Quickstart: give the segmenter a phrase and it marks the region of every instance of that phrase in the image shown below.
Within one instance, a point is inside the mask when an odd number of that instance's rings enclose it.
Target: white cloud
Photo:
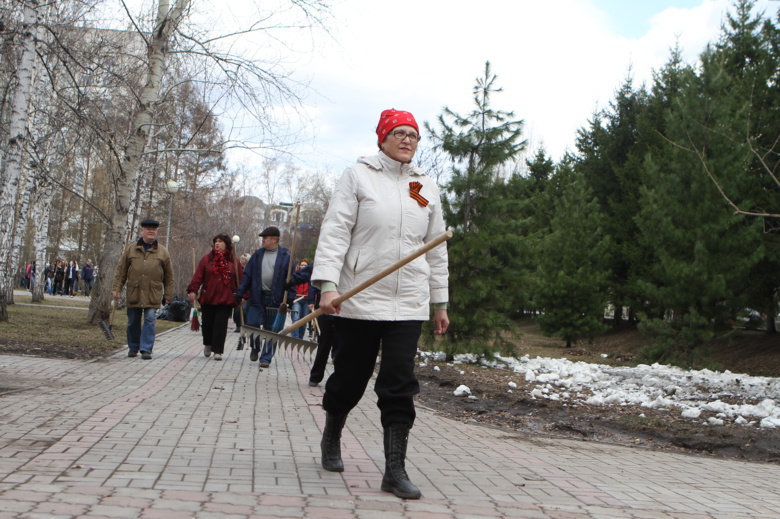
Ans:
[[[517,117],[526,120],[526,136],[537,146],[542,140],[551,156],[559,158],[567,147],[573,148],[577,129],[587,124],[594,111],[608,103],[627,76],[630,66],[637,86],[651,80],[651,71],[663,66],[677,40],[687,61],[693,62],[707,44],[716,38],[730,1],[705,0],[693,9],[668,8],[652,17],[649,30],[639,39],[627,39],[610,30],[607,16],[590,3],[574,0],[540,2],[488,0],[477,5],[438,0],[419,2],[400,0],[391,3],[345,2],[336,9],[338,42],[323,45],[318,56],[309,63],[314,87],[322,96],[315,96],[317,138],[314,147],[300,150],[301,161],[308,162],[315,157],[340,169],[350,164],[358,155],[374,152],[373,127],[382,109],[394,107],[412,111],[419,121],[433,122],[445,105],[463,114],[472,109],[471,89],[489,59],[504,91],[492,99],[496,108],[514,111]]]
[[[692,3],[688,1],[665,0],[649,21],[598,10],[596,0],[484,0],[478,3],[463,3],[441,0],[377,2],[337,0],[330,25],[333,39],[319,33],[296,33],[287,43],[303,51],[292,58],[296,77],[311,83],[305,109],[311,122],[305,138],[291,150],[303,166],[340,171],[358,156],[375,152],[374,128],[381,110],[392,107],[412,111],[419,122],[434,122],[445,105],[463,114],[472,110],[472,87],[489,59],[505,93],[493,97],[494,107],[511,111],[526,122],[525,133],[533,147],[543,142],[554,159],[573,147],[577,129],[586,125],[593,112],[609,103],[631,69],[637,86],[652,79],[651,72],[668,61],[670,50],[678,40],[685,60],[693,63],[708,42],[716,40],[725,14],[733,6],[732,0],[703,0],[694,7],[673,7]],[[267,3],[256,0],[235,0],[227,4],[217,0],[204,0],[201,11],[215,22],[230,9],[239,22],[251,22]],[[770,0],[758,0],[757,7],[775,13],[778,4]],[[275,52],[258,44],[259,55],[267,56]],[[627,38],[617,32],[624,34],[643,34],[637,38]]]

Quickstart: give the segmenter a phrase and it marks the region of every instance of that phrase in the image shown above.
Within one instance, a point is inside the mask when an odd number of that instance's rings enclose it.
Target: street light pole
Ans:
[[[175,194],[179,189],[179,184],[173,180],[169,180],[166,184],[164,190],[170,195],[168,215],[168,219],[166,239],[166,249],[170,248],[169,247],[169,240],[171,232],[171,220],[173,200]]]

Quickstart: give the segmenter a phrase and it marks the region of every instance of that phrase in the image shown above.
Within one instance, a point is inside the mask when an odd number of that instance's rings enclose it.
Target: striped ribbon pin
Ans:
[[[410,182],[410,196],[418,202],[422,207],[426,207],[429,203],[427,199],[420,195],[420,191],[422,187],[422,183],[414,181],[416,182]]]

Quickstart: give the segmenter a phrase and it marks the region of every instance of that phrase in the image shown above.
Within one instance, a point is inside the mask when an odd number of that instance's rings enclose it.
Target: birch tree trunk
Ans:
[[[24,182],[24,188],[20,191],[17,203],[17,211],[12,240],[15,245],[11,247],[7,254],[7,260],[14,268],[20,264],[21,244],[24,237],[31,196],[34,184],[33,171],[26,167],[22,169],[23,178],[19,180]],[[23,258],[21,265],[26,265],[32,258]],[[9,303],[12,303],[12,299],[9,299]]]
[[[44,299],[46,280],[44,276],[44,272],[48,263],[47,253],[48,231],[48,226],[53,188],[52,182],[40,166],[36,169],[32,217],[35,223],[35,245],[37,270],[36,275],[36,281],[33,289],[32,302],[42,302]]]
[[[139,164],[147,142],[155,109],[159,99],[160,87],[172,32],[190,5],[190,0],[159,0],[154,30],[148,38],[147,78],[139,97],[140,109],[133,122],[133,131],[124,147],[118,176],[116,180],[117,189],[114,209],[108,229],[104,237],[103,251],[89,312],[88,321],[94,324],[107,319],[110,311],[112,285],[119,259],[129,236],[135,235],[135,229],[127,228],[127,217],[132,208],[130,202],[136,189],[139,172]]]
[[[36,48],[43,15],[39,0],[25,0],[23,7],[24,13],[21,38],[22,46],[22,53],[16,73],[17,83],[11,106],[11,120],[7,154],[2,173],[3,195],[0,199],[0,252],[1,263],[0,272],[0,322],[8,321],[7,305],[13,294],[14,275],[18,265],[11,263],[13,255],[12,251],[19,248],[18,237],[14,236],[16,208],[19,194],[19,186],[24,168],[23,157],[28,138],[27,132],[29,105],[33,90],[33,80],[36,61]]]

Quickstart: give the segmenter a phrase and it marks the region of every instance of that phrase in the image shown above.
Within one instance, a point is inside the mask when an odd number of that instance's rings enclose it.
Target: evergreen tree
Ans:
[[[745,105],[741,100],[730,95],[735,86],[731,77],[723,73],[713,53],[704,53],[700,72],[688,69],[679,76],[681,87],[673,103],[678,109],[668,111],[664,125],[668,145],[654,149],[645,162],[641,209],[636,221],[642,232],[641,239],[654,256],[652,272],[639,284],[647,300],[655,306],[644,327],[664,339],[651,359],[692,365],[700,358],[699,345],[713,338],[718,325],[734,315],[745,303],[752,269],[764,254],[760,223],[735,216],[707,173],[717,172],[722,188],[738,193],[741,174],[750,161],[750,151],[731,144],[730,137],[709,127],[724,128],[745,117]]]
[[[443,205],[445,218],[454,235],[449,244],[451,322],[447,335],[449,341],[447,348],[452,351],[465,350],[491,352],[505,345],[510,323],[508,319],[516,300],[508,296],[518,285],[518,262],[524,255],[519,222],[513,217],[522,201],[505,196],[502,166],[506,167],[524,148],[521,120],[515,120],[513,113],[494,109],[491,105],[491,96],[503,90],[495,85],[497,78],[491,71],[490,63],[486,62],[483,76],[478,79],[473,91],[475,109],[465,117],[446,108],[438,118],[439,132],[425,125],[436,142],[436,147],[448,155],[453,163],[451,178],[444,187],[445,199]]]
[[[734,14],[729,14],[722,36],[710,58],[715,72],[728,75],[730,82],[727,90],[716,95],[727,95],[744,108],[736,111],[728,120],[707,122],[708,130],[726,135],[732,142],[731,146],[739,146],[753,153],[742,169],[733,171],[736,177],[724,191],[726,196],[743,201],[738,205],[748,220],[763,220],[762,242],[765,253],[753,266],[750,276],[750,298],[748,304],[766,314],[769,332],[776,332],[773,316],[777,313],[776,291],[780,285],[780,195],[780,99],[780,57],[780,31],[770,20],[754,14],[755,2],[746,0],[736,1]],[[717,182],[723,182],[721,172],[717,172]]]
[[[554,174],[555,170],[555,164],[547,155],[545,149],[541,147],[532,160],[526,160],[526,164],[528,169],[529,190],[533,193],[543,193]]]
[[[541,240],[538,261],[538,277],[534,300],[543,311],[536,319],[542,330],[547,334],[560,336],[566,343],[567,348],[580,339],[592,337],[604,329],[603,321],[607,298],[607,288],[610,243],[603,227],[604,221],[598,203],[582,178],[574,179],[570,167],[564,165],[557,173],[568,186],[554,202],[554,216],[550,222],[549,233]]]
[[[647,107],[638,123],[639,139],[644,142],[649,154],[656,158],[661,157],[666,153],[671,153],[675,148],[667,138],[666,125],[671,113],[679,110],[678,105],[685,78],[693,72],[691,68],[683,64],[680,50],[677,45],[672,51],[669,60],[661,70],[654,73],[654,79]],[[646,288],[663,282],[655,277],[659,272],[663,272],[663,266],[658,264],[659,258],[655,248],[657,243],[651,235],[649,240],[644,238],[643,232],[654,233],[652,226],[641,226],[641,211],[637,214],[635,223],[639,231],[635,245],[641,253],[632,267],[633,276],[630,281],[629,291],[636,296],[635,309],[640,315],[663,319],[666,308],[663,301],[652,299],[659,294],[650,294]],[[641,176],[639,206],[646,204],[646,199],[642,194],[643,189],[651,190],[659,180],[654,174],[647,172],[646,156],[638,168]]]
[[[575,168],[585,179],[599,203],[603,214],[607,217],[604,224],[612,245],[609,288],[610,299],[616,308],[615,325],[619,324],[624,306],[633,307],[640,301],[631,290],[634,271],[642,255],[637,246],[637,230],[634,220],[638,208],[641,162],[646,148],[639,136],[639,125],[647,106],[647,94],[643,89],[634,90],[630,74],[616,94],[608,109],[596,115],[589,128],[578,132],[577,148],[579,152]]]
[[[658,355],[677,356],[677,361],[688,363],[697,357],[696,345],[713,337],[715,324],[732,317],[745,306],[757,308],[772,317],[776,311],[775,294],[780,281],[780,244],[763,214],[779,213],[778,184],[768,173],[777,168],[778,106],[777,85],[778,55],[772,43],[778,34],[775,26],[751,14],[754,3],[745,0],[735,3],[735,13],[729,15],[718,44],[708,49],[701,57],[699,69],[670,66],[657,79],[653,106],[662,107],[664,118],[659,128],[667,140],[655,147],[646,164],[642,221],[647,233],[644,240],[660,263],[646,273],[644,296],[655,308],[656,322],[647,325],[668,339],[665,346],[657,350]],[[671,323],[660,318],[664,311],[674,317]],[[774,319],[768,319],[769,330],[774,332]]]
[[[556,166],[543,149],[539,149],[532,160],[526,160],[527,176],[514,175],[507,183],[504,193],[509,198],[523,201],[514,216],[520,225],[525,247],[522,270],[523,285],[513,292],[517,299],[516,303],[519,314],[529,313],[534,314],[540,309],[533,296],[538,292],[539,277],[537,265],[544,260],[540,253],[540,244],[549,231],[550,223],[555,215],[555,198],[560,187],[559,183],[560,177],[555,175]]]

